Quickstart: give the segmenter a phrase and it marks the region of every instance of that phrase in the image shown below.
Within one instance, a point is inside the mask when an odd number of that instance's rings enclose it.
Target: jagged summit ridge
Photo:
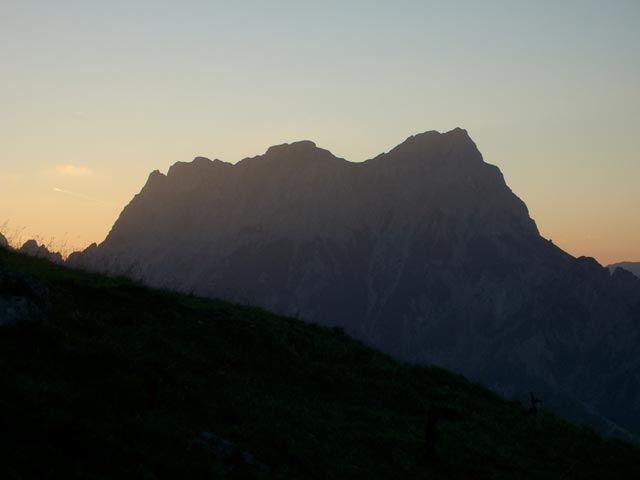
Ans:
[[[269,147],[267,151],[266,150],[266,155],[279,153],[283,152],[296,153],[303,153],[313,151],[318,148],[315,142],[308,140],[303,140],[290,143],[285,143]]]
[[[388,153],[381,154],[374,158],[356,163],[363,164],[388,155],[392,152],[402,152],[406,154],[417,153],[426,149],[436,149],[433,153],[441,153],[445,150],[437,150],[438,146],[451,148],[456,145],[465,147],[470,151],[476,150],[476,157],[482,158],[466,130],[458,127],[450,131],[443,133],[433,130],[411,136]],[[246,158],[235,164],[237,166],[249,162],[273,159],[280,161],[291,159],[299,161],[318,158],[341,160],[351,163],[355,163],[337,157],[329,150],[318,147],[316,143],[310,140],[302,140],[270,146],[264,154]],[[181,171],[189,166],[195,169],[205,169],[213,167],[217,164],[235,165],[218,159],[213,160],[202,156],[197,156],[190,162],[176,162],[169,170],[168,175],[176,171]],[[156,169],[150,176],[156,177],[163,174]]]

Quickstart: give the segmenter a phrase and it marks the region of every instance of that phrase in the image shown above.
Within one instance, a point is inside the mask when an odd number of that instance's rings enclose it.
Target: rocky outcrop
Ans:
[[[66,261],[66,265],[75,268],[94,270],[101,270],[103,266],[102,262],[97,254],[98,250],[96,242],[91,244],[91,245],[81,252],[74,252],[69,255]]]
[[[52,262],[60,264],[64,262],[62,256],[59,252],[50,252],[45,245],[38,245],[37,241],[32,239],[27,241],[22,245],[18,251],[25,254],[33,257],[46,259]]]
[[[350,163],[307,141],[272,147],[263,155],[242,160],[235,165],[199,157],[192,162],[174,164],[166,175],[154,171],[140,193],[126,206],[103,244],[73,258],[74,265],[132,276],[148,284],[251,304],[330,326],[340,325],[350,334],[398,358],[413,362],[435,364],[459,371],[513,397],[534,390],[544,397],[547,406],[610,431],[640,433],[640,362],[636,347],[640,334],[640,280],[608,271],[591,258],[575,259],[541,236],[524,203],[510,190],[498,168],[486,163],[465,130],[457,129],[447,133],[429,132],[411,137],[397,147],[366,162]]]
[[[5,236],[0,233],[0,248],[4,249],[9,248],[9,244],[8,241]]]
[[[250,469],[265,472],[269,471],[269,467],[258,461],[253,454],[241,449],[231,442],[210,432],[201,432],[198,436],[190,442],[190,448],[196,450],[201,450],[207,452],[215,463],[222,467],[222,469],[228,472],[235,472],[239,470]]]
[[[48,289],[43,283],[36,279],[22,274],[0,271],[0,327],[14,326],[20,324],[46,320],[47,319],[51,308]]]

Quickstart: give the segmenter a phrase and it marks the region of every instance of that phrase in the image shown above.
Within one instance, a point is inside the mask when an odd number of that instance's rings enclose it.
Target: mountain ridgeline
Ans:
[[[618,267],[624,269],[632,273],[640,278],[640,262],[621,262],[613,264],[607,266],[613,273]]]
[[[541,236],[524,203],[507,186],[499,168],[486,163],[465,130],[457,129],[446,133],[429,132],[413,136],[389,152],[359,164],[346,161],[308,141],[271,147],[265,154],[232,164],[198,157],[191,163],[175,163],[166,175],[153,171],[141,192],[126,206],[104,242],[70,256],[67,264],[91,270],[130,275],[150,285],[249,304],[324,325],[342,327],[347,333],[404,361],[452,368],[509,396],[522,397],[534,389],[548,406],[575,420],[587,422],[608,433],[637,439],[640,431],[640,279],[621,269],[612,274],[591,258],[574,258]]]

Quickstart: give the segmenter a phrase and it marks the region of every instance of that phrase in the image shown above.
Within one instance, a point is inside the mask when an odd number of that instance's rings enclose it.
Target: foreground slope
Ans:
[[[265,154],[232,164],[200,158],[172,166],[166,176],[154,171],[140,193],[127,205],[104,242],[68,259],[73,265],[131,275],[151,285],[254,305],[328,326],[337,325],[367,344],[408,362],[439,365],[460,372],[506,395],[522,398],[531,389],[541,392],[548,406],[578,421],[587,421],[605,433],[640,439],[640,280],[622,271],[611,274],[590,258],[574,258],[541,236],[525,205],[509,188],[498,168],[487,163],[465,130],[456,129],[446,133],[428,132],[411,137],[391,150],[363,163],[350,163],[307,141],[271,147]]]
[[[0,478],[198,478],[208,476],[291,478],[494,478],[639,478],[640,450],[617,440],[604,440],[588,429],[575,427],[544,411],[536,417],[526,416],[520,404],[503,400],[481,387],[440,369],[403,365],[352,340],[340,332],[228,303],[144,288],[129,281],[83,273],[0,249],[0,270],[25,273],[40,279],[48,287],[52,309],[47,321],[0,329],[0,427],[4,444],[0,454]],[[190,441],[203,431],[213,432],[249,451],[270,468],[267,472],[243,469],[230,472],[202,451],[189,449]],[[425,459],[424,409],[437,413],[434,456]]]

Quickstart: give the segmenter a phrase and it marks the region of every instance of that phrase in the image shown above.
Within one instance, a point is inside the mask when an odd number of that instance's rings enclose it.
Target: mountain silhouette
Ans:
[[[48,260],[54,263],[63,263],[63,259],[62,255],[58,252],[53,252],[49,251],[45,245],[39,245],[36,240],[30,239],[25,242],[19,249],[18,251],[27,255],[39,258],[43,258]]]
[[[606,266],[613,273],[617,268],[621,268],[628,271],[632,273],[636,276],[640,278],[640,262],[621,262],[617,263]]]
[[[359,164],[346,161],[308,141],[273,146],[264,154],[232,164],[200,157],[173,165],[166,175],[153,171],[141,192],[126,206],[103,243],[68,257],[71,266],[131,276],[151,285],[254,305],[321,324],[342,327],[347,333],[402,360],[449,367],[508,395],[527,399],[531,389],[545,399],[545,406],[609,433],[632,438],[640,433],[640,356],[636,347],[640,329],[640,280],[624,270],[609,271],[590,258],[574,258],[541,236],[524,203],[508,187],[498,167],[486,163],[466,130],[456,129],[446,133],[432,131],[413,136],[390,151]]]

